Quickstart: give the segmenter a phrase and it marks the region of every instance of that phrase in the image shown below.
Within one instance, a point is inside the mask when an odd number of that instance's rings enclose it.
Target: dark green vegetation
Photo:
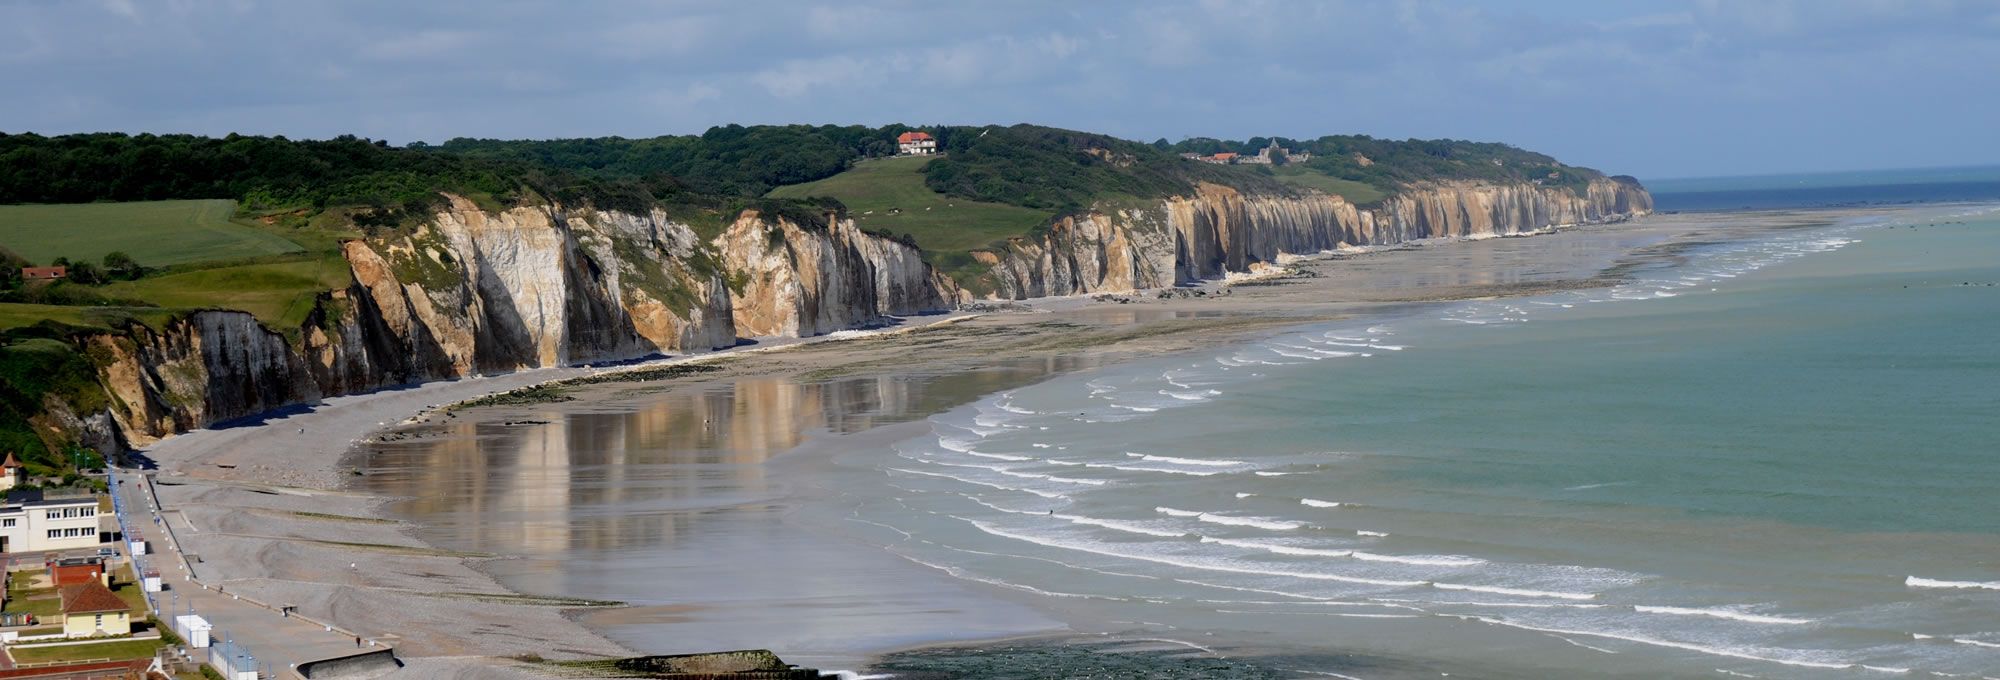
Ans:
[[[0,205],[0,245],[35,263],[48,263],[62,256],[74,261],[97,262],[114,253],[126,255],[134,263],[148,268],[209,260],[245,258],[300,252],[302,247],[274,233],[232,222],[236,205],[227,199],[48,205]]]
[[[1310,658],[1254,657],[1241,659],[1219,658],[1195,653],[1192,649],[1151,640],[1124,643],[1092,640],[1079,642],[1051,641],[1002,642],[997,644],[913,650],[889,654],[869,669],[869,673],[885,673],[911,680],[939,680],[969,678],[1000,680],[1028,680],[1046,678],[1119,678],[1265,680],[1301,677],[1299,670],[1352,673],[1379,670],[1354,658],[1318,656]]]
[[[452,407],[453,409],[472,408],[492,406],[508,406],[566,402],[575,399],[564,390],[552,384],[542,384],[491,395],[463,402]]]
[[[724,367],[722,362],[697,363],[675,364],[658,367],[605,373],[560,381],[559,385],[572,386],[617,383],[659,381],[721,371]]]
[[[729,126],[685,136],[517,141],[463,139],[401,146],[351,136],[297,141],[283,137],[95,134],[56,136],[0,133],[0,444],[54,470],[75,446],[27,423],[59,401],[78,414],[98,414],[107,400],[93,373],[106,359],[84,353],[88,335],[132,333],[204,309],[241,309],[296,343],[327,292],[352,284],[340,243],[356,238],[407,238],[421,250],[449,255],[418,228],[451,192],[488,210],[556,204],[582,208],[665,211],[709,240],[747,209],[822,229],[830,212],[845,209],[864,229],[917,245],[933,265],[976,294],[992,285],[971,253],[1039,230],[1075,210],[1150,204],[1208,181],[1266,195],[1323,190],[1366,206],[1417,182],[1451,179],[1530,182],[1576,189],[1599,174],[1510,146],[1446,140],[1397,142],[1358,136],[1276,141],[1313,158],[1285,166],[1215,165],[1180,158],[1181,153],[1256,152],[1273,140],[1258,138],[1237,142],[1206,139],[1142,144],[1101,135],[1028,125],[928,127],[944,155],[931,159],[894,158],[896,137],[910,126]],[[619,280],[676,309],[697,304],[682,275],[736,281],[705,248],[668,266],[634,268]],[[436,290],[458,284],[457,262],[418,255],[388,255],[397,278]],[[554,386],[500,396],[494,403],[529,403],[567,398]],[[67,280],[25,282],[21,266],[67,264]],[[633,243],[613,243],[623,261],[650,261]]]
[[[17,452],[33,476],[46,477],[61,476],[75,469],[86,451],[73,443],[50,448],[31,426],[32,419],[44,414],[44,402],[51,397],[66,402],[75,413],[91,413],[103,408],[107,398],[97,382],[96,369],[91,359],[60,338],[59,333],[48,325],[0,332],[0,453]]]
[[[791,666],[769,650],[742,650],[725,652],[569,661],[549,661],[535,655],[519,656],[517,660],[540,665],[542,669],[562,677],[601,677],[677,679],[735,678],[773,680],[808,680],[820,677],[819,671]]]
[[[987,247],[1008,237],[1019,236],[1049,221],[1054,212],[999,203],[947,197],[926,186],[925,167],[946,160],[927,157],[896,157],[859,162],[846,172],[821,180],[781,187],[771,192],[773,198],[831,197],[842,202],[858,225],[871,232],[906,237],[928,253],[961,252]]]
[[[1173,144],[1161,138],[1151,146],[1166,152],[1209,155],[1223,151],[1253,156],[1274,142],[1294,154],[1311,153],[1311,158],[1298,166],[1329,178],[1364,184],[1388,195],[1407,185],[1437,180],[1476,180],[1494,182],[1520,182],[1567,187],[1580,193],[1589,180],[1604,176],[1595,170],[1565,165],[1548,156],[1504,144],[1445,139],[1435,140],[1385,140],[1362,135],[1332,135],[1309,140],[1255,137],[1240,142],[1197,137]],[[1292,180],[1308,187],[1314,180]],[[1355,201],[1365,205],[1372,201]]]

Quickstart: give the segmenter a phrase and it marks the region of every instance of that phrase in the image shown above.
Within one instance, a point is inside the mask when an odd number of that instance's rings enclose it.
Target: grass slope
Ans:
[[[304,322],[319,292],[346,287],[352,273],[336,252],[307,259],[254,263],[149,276],[135,281],[111,283],[100,287],[100,292],[114,299],[143,301],[171,309],[221,308],[248,312],[274,329],[294,329]]]
[[[302,247],[276,234],[231,222],[236,203],[228,200],[178,200],[117,203],[0,206],[0,245],[42,265],[58,257],[95,262],[111,251],[124,251],[145,266],[154,267],[218,259],[241,258],[300,252]]]
[[[773,198],[834,197],[846,205],[859,226],[872,231],[912,235],[921,249],[935,253],[961,253],[988,246],[1012,236],[1023,236],[1052,217],[1049,211],[942,196],[925,185],[924,167],[934,159],[927,157],[899,157],[857,162],[851,169],[826,179],[776,188],[768,194]]]
[[[1382,200],[1387,194],[1379,188],[1363,182],[1337,178],[1307,167],[1297,166],[1280,166],[1273,169],[1274,176],[1280,181],[1292,186],[1316,190],[1330,194],[1337,195],[1358,206],[1369,206]]]

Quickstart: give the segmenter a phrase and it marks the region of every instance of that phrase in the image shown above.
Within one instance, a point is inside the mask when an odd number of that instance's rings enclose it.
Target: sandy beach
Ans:
[[[1297,261],[1279,275],[1192,288],[979,305],[956,315],[911,319],[902,326],[617,367],[542,369],[337,398],[254,422],[174,436],[141,453],[157,467],[159,500],[201,531],[179,537],[188,551],[200,553],[203,578],[265,601],[295,603],[302,613],[393,643],[408,664],[398,677],[503,677],[533,669],[509,657],[581,658],[768,646],[793,663],[850,668],[887,649],[940,642],[1066,631],[1065,624],[1016,596],[913,564],[824,530],[823,518],[785,517],[794,499],[840,491],[813,484],[815,470],[831,452],[883,447],[924,417],[999,390],[1121,360],[1210,347],[1302,324],[1450,300],[1523,295],[1604,285],[1689,247],[1772,230],[1816,225],[1865,211],[1654,216],[1622,224],[1585,226],[1534,237],[1426,244]],[[534,523],[484,529],[508,535],[468,535],[464,527],[418,526],[406,518],[471,512],[421,494],[488,482],[459,473],[479,464],[499,425],[595,411],[631,411],[639,405],[659,411],[654,448],[736,452],[697,460],[717,477],[698,489],[632,500],[675,521],[675,549],[673,581],[659,589],[712,596],[643,607],[602,606],[577,583],[615,583],[638,575],[550,558],[587,540],[567,525],[546,534]],[[659,381],[606,381],[564,388],[571,401],[451,409],[448,405],[534,385],[691,362],[715,368]],[[519,500],[523,514],[578,500],[567,479],[522,479],[509,489],[465,492]],[[817,578],[766,592],[721,596],[749,568],[760,583]],[[725,513],[749,509],[765,533],[733,531]],[[693,531],[703,518],[725,517],[716,527]],[[515,550],[463,549],[473,543]]]

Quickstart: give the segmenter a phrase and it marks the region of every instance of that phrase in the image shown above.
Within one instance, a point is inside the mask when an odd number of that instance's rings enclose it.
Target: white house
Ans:
[[[88,492],[61,493],[30,489],[11,492],[0,509],[0,553],[21,553],[65,550],[95,547],[101,543],[101,519],[96,495]]]
[[[910,131],[900,134],[897,139],[899,154],[904,155],[931,155],[936,153],[936,140],[928,133],[917,131]]]

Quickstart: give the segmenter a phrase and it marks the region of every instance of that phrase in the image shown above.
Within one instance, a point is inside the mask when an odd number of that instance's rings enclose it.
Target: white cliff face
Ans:
[[[917,248],[861,232],[850,219],[831,219],[827,226],[802,226],[787,218],[769,219],[748,211],[713,242],[725,265],[742,283],[732,308],[737,330],[747,336],[809,336],[837,330],[878,324],[893,316],[948,310],[957,297],[956,286],[924,263]]]
[[[815,229],[745,214],[713,243],[702,243],[692,228],[656,210],[646,214],[525,206],[492,213],[454,196],[427,224],[398,234],[342,244],[355,283],[322,296],[294,346],[244,313],[204,312],[134,337],[99,336],[100,374],[114,398],[113,413],[126,440],[139,444],[191,428],[318,398],[425,380],[733,346],[740,335],[802,336],[881,323],[892,316],[948,310],[957,296],[956,286],[926,265],[915,248],[861,232],[850,220]]]
[[[1581,197],[1564,188],[1517,184],[1449,183],[1410,188],[1372,209],[1361,209],[1336,196],[1314,193],[1297,196],[1253,196],[1219,185],[1202,185],[1190,196],[1169,198],[1150,208],[1084,214],[1060,219],[1042,237],[1013,239],[1004,253],[977,253],[991,268],[995,298],[1019,299],[1167,287],[1249,270],[1252,264],[1273,262],[1282,254],[1312,254],[1346,245],[1386,245],[1427,238],[1525,234],[1553,227],[1629,218],[1651,212],[1651,198],[1639,186],[1606,179],[1592,182]]]
[[[424,380],[732,346],[739,336],[806,336],[882,323],[891,317],[950,309],[962,294],[955,282],[932,269],[912,246],[862,232],[851,220],[830,218],[824,227],[746,212],[708,243],[663,212],[635,213],[539,206],[488,212],[456,196],[423,227],[341,246],[355,278],[350,287],[324,294],[293,342],[241,312],[201,311],[160,328],[86,338],[112,405],[108,413],[126,442],[141,445],[176,432],[320,398]],[[1424,238],[1519,234],[1562,225],[1619,219],[1651,211],[1651,198],[1634,183],[1598,179],[1580,196],[1562,188],[1461,183],[1415,186],[1365,211],[1330,195],[1256,196],[1212,184],[1153,205],[1064,217],[1036,237],[1014,239],[1004,252],[973,254],[991,267],[992,297],[1012,299],[1158,288],[1240,272],[1288,253],[1307,254],[1348,245],[1389,244]],[[102,416],[51,408],[63,422],[102,423]]]

